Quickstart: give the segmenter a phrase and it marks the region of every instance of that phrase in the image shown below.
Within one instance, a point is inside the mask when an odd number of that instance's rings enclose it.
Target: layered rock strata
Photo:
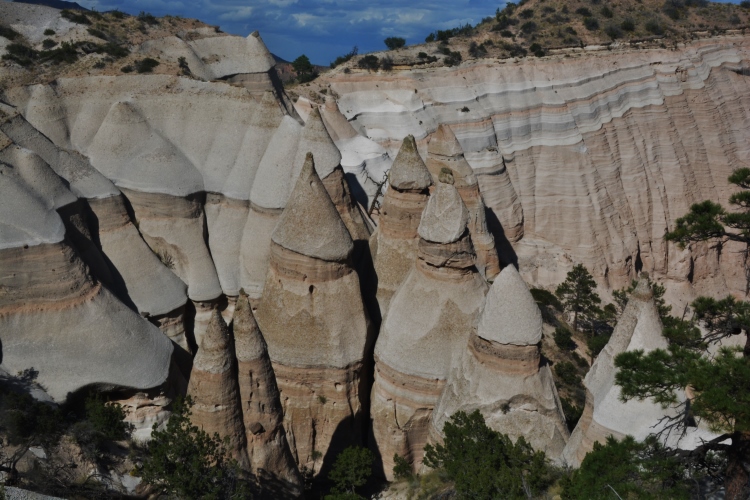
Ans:
[[[285,118],[273,138],[261,162],[250,198],[250,211],[244,231],[242,262],[242,283],[252,300],[258,300],[262,292],[270,259],[270,249],[271,235],[282,211],[288,202],[293,186],[308,152],[316,158],[315,168],[352,238],[356,249],[351,258],[361,277],[374,282],[367,243],[371,233],[371,226],[352,196],[341,165],[341,155],[329,134],[317,108],[310,112],[303,127],[290,117]]]
[[[436,442],[440,441],[444,424],[457,411],[471,412],[478,409],[483,415],[488,426],[517,440],[521,435],[535,450],[543,450],[551,460],[559,460],[569,435],[565,420],[549,366],[541,360],[540,345],[542,334],[542,319],[538,306],[515,267],[511,265],[505,267],[491,286],[477,328],[472,333],[459,361],[452,369],[445,388],[432,416],[431,436]]]
[[[183,324],[184,306],[187,299],[185,284],[165,267],[143,240],[131,220],[120,192],[112,183],[90,165],[87,159],[79,154],[57,147],[11,107],[0,105],[7,116],[0,124],[0,130],[17,145],[35,152],[69,185],[71,192],[79,198],[79,203],[71,204],[62,214],[66,227],[82,258],[102,281],[122,300],[136,309],[142,316],[147,317],[180,346],[187,348]]]
[[[283,426],[283,410],[274,372],[267,350],[267,346],[254,318],[247,295],[241,294],[238,298],[233,321],[233,329],[238,367],[239,389],[247,446],[247,450],[251,471],[261,479],[267,474],[273,479],[279,480],[297,493],[301,492],[302,481],[291,453]]]
[[[639,441],[661,429],[664,423],[659,420],[673,410],[664,409],[652,400],[631,400],[625,403],[620,400],[620,388],[615,383],[616,370],[613,359],[620,353],[635,350],[642,350],[646,353],[656,349],[667,349],[667,342],[661,333],[663,328],[647,278],[641,278],[614,330],[608,343],[596,359],[584,380],[586,399],[584,411],[565,448],[563,458],[571,466],[578,466],[597,441],[603,443],[610,434],[619,440],[629,434]],[[683,442],[670,444],[690,447],[696,433],[692,430]]]
[[[437,181],[445,169],[452,174],[453,182],[469,212],[469,221],[468,225],[473,245],[477,256],[476,265],[480,272],[489,282],[500,272],[500,264],[494,238],[488,229],[485,213],[485,207],[476,176],[464,156],[462,148],[449,126],[441,124],[431,138],[429,144],[426,165],[433,177]]]
[[[419,240],[418,229],[429,195],[428,188],[433,185],[431,176],[418,152],[413,136],[406,136],[389,173],[388,186],[380,212],[379,227],[373,236],[375,252],[375,269],[378,278],[377,287],[377,298],[382,316],[387,311],[392,297],[408,274],[416,259]]]
[[[67,237],[66,227],[57,211],[63,212],[77,201],[63,181],[39,156],[14,144],[5,134],[0,133],[0,153],[2,157],[0,183],[0,328],[2,334],[2,370],[15,374],[27,370],[37,373],[37,380],[56,401],[63,401],[69,393],[86,386],[147,389],[159,386],[167,379],[173,345],[159,330],[126,306],[94,278]]]
[[[427,441],[431,415],[458,355],[465,347],[484,301],[487,285],[474,266],[475,256],[468,229],[469,213],[458,192],[452,185],[439,183],[428,201],[418,228],[419,237],[418,256],[408,275],[391,300],[375,348],[375,379],[372,391],[371,414],[374,442],[382,464],[382,473],[390,478],[395,453],[405,458],[417,468],[422,462],[424,445]]]
[[[201,428],[211,436],[217,433],[223,438],[229,438],[228,449],[243,469],[248,469],[250,464],[246,448],[246,438],[237,372],[237,365],[232,338],[229,330],[218,310],[213,309],[209,324],[194,360],[187,393],[193,400],[191,420],[193,424]]]
[[[370,322],[361,298],[359,279],[351,264],[351,257],[354,247],[351,236],[316,171],[312,155],[308,154],[290,198],[272,234],[270,265],[263,295],[257,310],[256,318],[267,342],[284,409],[284,425],[293,455],[300,466],[315,468],[313,451],[331,459],[343,446],[360,441],[363,409],[367,404],[366,381],[367,371],[365,355],[372,340]]]
[[[513,246],[507,254],[518,261],[523,278],[537,286],[557,286],[575,263],[583,263],[604,287],[623,288],[643,270],[667,285],[669,300],[676,304],[688,302],[697,294],[745,293],[744,277],[733,272],[741,265],[738,248],[721,252],[700,243],[683,250],[662,240],[664,232],[695,203],[707,199],[724,204],[734,188],[726,181],[732,170],[744,166],[750,151],[748,112],[749,79],[745,75],[750,59],[748,37],[739,35],[693,41],[677,48],[647,50],[588,48],[565,56],[467,62],[456,68],[416,69],[392,74],[384,86],[382,76],[353,69],[350,75],[337,70],[326,75],[320,83],[338,95],[338,110],[362,135],[391,150],[407,134],[413,134],[420,144],[443,124],[451,125],[476,175],[488,210],[488,222],[499,245],[505,237]],[[379,180],[381,166],[364,174],[355,166],[352,174]],[[358,152],[354,141],[340,144],[344,156]],[[370,197],[375,193],[373,183],[368,185]]]

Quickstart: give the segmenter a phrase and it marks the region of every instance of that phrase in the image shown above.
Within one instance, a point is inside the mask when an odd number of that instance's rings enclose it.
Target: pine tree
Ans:
[[[564,282],[557,287],[555,293],[562,303],[565,311],[573,313],[573,326],[574,330],[578,330],[579,318],[590,321],[596,317],[599,311],[598,305],[602,302],[595,290],[596,284],[593,278],[586,268],[582,264],[578,264],[568,273]]]
[[[615,361],[617,368],[616,383],[621,386],[622,400],[652,398],[665,407],[673,407],[678,415],[664,422],[669,431],[682,431],[695,420],[705,422],[714,431],[722,434],[691,451],[672,450],[673,454],[690,463],[702,463],[718,452],[726,454],[724,481],[727,500],[747,499],[750,493],[750,364],[750,304],[730,296],[722,300],[700,297],[692,303],[693,318],[687,321],[675,318],[666,321],[664,333],[670,342],[669,348],[649,352],[635,351],[620,354]],[[750,246],[750,190],[732,194],[728,202],[740,210],[731,214],[718,204],[708,201],[693,205],[688,214],[677,220],[675,230],[666,234],[666,239],[683,245],[697,241],[715,240],[720,246],[728,241],[738,241]],[[746,190],[750,189],[750,169],[742,167],[729,176],[729,182]],[[709,355],[709,348],[733,338],[738,337],[743,347],[720,347],[716,353]],[[680,397],[686,387],[691,387],[693,396],[690,400],[680,404]],[[702,336],[695,323],[701,323],[707,333]],[[746,251],[745,267],[747,277],[747,255]]]

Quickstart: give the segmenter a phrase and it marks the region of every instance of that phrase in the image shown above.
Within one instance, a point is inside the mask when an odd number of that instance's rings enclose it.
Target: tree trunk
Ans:
[[[747,500],[750,496],[750,432],[736,432],[732,434],[732,443],[727,454],[727,467],[725,473],[725,482],[726,500]]]
[[[577,325],[578,311],[576,310],[574,310],[574,318],[573,325],[574,331],[578,332]]]

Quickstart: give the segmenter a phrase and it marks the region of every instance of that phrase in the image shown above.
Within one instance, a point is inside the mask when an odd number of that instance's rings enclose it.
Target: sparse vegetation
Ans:
[[[48,38],[43,40],[42,45],[45,50],[51,49],[53,47],[57,45],[57,42],[51,39]]]
[[[296,74],[296,80],[300,83],[307,83],[317,78],[318,74],[308,57],[303,53],[292,62],[292,67]]]
[[[333,68],[350,60],[358,54],[358,46],[353,46],[351,51],[346,54],[342,56],[338,56],[334,61],[330,63],[330,67]]]
[[[370,54],[363,57],[359,59],[358,63],[358,67],[369,70],[377,70],[380,65],[380,60],[374,55]]]
[[[22,36],[17,32],[11,28],[6,26],[0,25],[0,36],[12,41],[17,39]],[[45,30],[45,35],[47,34]]]
[[[152,73],[153,69],[160,65],[159,61],[148,57],[143,59],[136,61],[135,66],[135,70],[139,73]]]
[[[342,498],[363,498],[356,495],[356,490],[366,484],[372,473],[372,466],[374,459],[374,455],[369,449],[357,446],[353,446],[345,449],[338,455],[328,476],[329,480],[333,481],[335,485],[332,491],[333,495],[326,496],[326,500]],[[348,496],[342,497],[337,495],[348,494]]]
[[[137,19],[141,22],[150,25],[155,25],[159,24],[159,20],[156,17],[149,13],[142,11],[138,14]]]
[[[61,17],[62,17],[74,23],[81,24],[90,25],[91,23],[87,16],[82,13],[83,12],[67,9],[61,10]]]
[[[49,29],[45,29],[43,33],[46,36],[52,36],[56,34],[57,33],[53,30],[48,28]]]
[[[394,50],[405,46],[406,42],[405,38],[399,37],[389,37],[384,40],[386,47],[390,50]]]

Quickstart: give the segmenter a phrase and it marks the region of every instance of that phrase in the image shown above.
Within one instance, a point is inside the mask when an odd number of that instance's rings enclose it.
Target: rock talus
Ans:
[[[366,378],[368,374],[365,355],[373,339],[370,322],[360,294],[359,279],[350,262],[354,246],[348,230],[316,172],[312,155],[307,155],[293,192],[272,234],[270,266],[263,294],[257,310],[256,319],[268,345],[268,351],[276,377],[284,410],[284,425],[293,455],[300,466],[316,468],[314,452],[333,455],[347,445],[360,442],[363,411],[367,406]]]
[[[417,471],[422,461],[424,445],[428,438],[431,415],[445,384],[456,357],[465,347],[484,301],[487,285],[474,266],[475,257],[468,228],[468,212],[458,192],[452,185],[439,183],[430,197],[417,229],[420,236],[417,257],[406,278],[390,301],[375,348],[375,379],[372,391],[371,416],[373,428],[373,445],[380,457],[381,473],[391,478],[394,453],[406,458]]]

